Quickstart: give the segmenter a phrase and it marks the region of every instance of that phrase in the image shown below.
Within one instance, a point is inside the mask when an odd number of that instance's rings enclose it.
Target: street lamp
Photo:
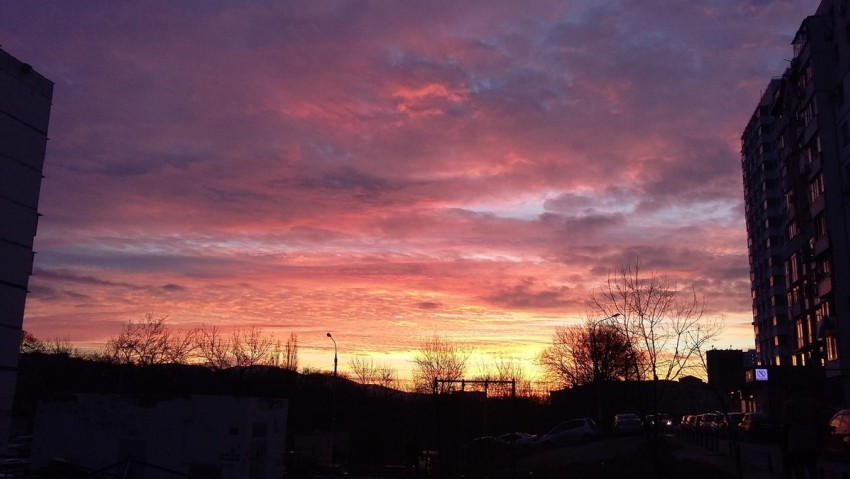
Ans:
[[[335,440],[335,425],[336,403],[336,391],[337,365],[338,361],[337,356],[337,346],[335,340],[329,331],[326,336],[333,341],[334,347],[334,371],[332,389],[332,427],[331,458],[331,463],[334,464]]]
[[[337,346],[335,340],[332,336],[328,331],[327,336],[327,337],[331,339],[333,341],[334,347],[334,377],[338,376],[337,375]]]

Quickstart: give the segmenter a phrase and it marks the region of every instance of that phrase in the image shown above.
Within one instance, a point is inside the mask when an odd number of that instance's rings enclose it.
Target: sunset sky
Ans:
[[[816,0],[530,1],[68,2],[54,1],[0,1],[0,47],[55,82],[34,267],[23,328],[43,339],[65,336],[78,346],[99,347],[127,321],[147,314],[168,315],[174,327],[259,327],[282,338],[298,333],[302,366],[332,369],[331,331],[338,343],[341,369],[358,354],[397,365],[404,376],[419,338],[437,333],[476,346],[476,361],[502,354],[530,364],[558,326],[575,322],[587,312],[589,295],[613,271],[633,260],[705,295],[710,317],[723,317],[728,327],[717,347],[753,348],[751,305],[739,153],[741,133],[770,78],[781,75],[792,55],[790,41],[805,16],[816,12]]]

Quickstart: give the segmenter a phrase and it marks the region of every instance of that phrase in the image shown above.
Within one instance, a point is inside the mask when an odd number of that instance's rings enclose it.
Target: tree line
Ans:
[[[691,369],[703,365],[702,354],[724,329],[722,321],[705,318],[705,302],[693,289],[680,291],[674,282],[653,272],[644,274],[639,261],[623,267],[590,296],[587,318],[579,325],[556,327],[549,345],[534,360],[544,373],[542,378],[533,378],[516,358],[502,357],[478,365],[478,371],[472,374],[469,362],[474,347],[436,333],[421,338],[412,358],[412,392],[431,392],[437,378],[438,392],[444,393],[461,387],[455,380],[493,381],[488,394],[507,395],[512,392],[507,382],[514,381],[517,396],[533,396],[536,382],[554,383],[567,388],[606,381],[637,380],[674,380]],[[24,332],[20,352],[64,353],[101,361],[142,366],[181,363],[200,363],[213,370],[272,366],[294,371],[299,369],[297,334],[291,333],[286,341],[281,341],[255,327],[239,329],[226,333],[215,326],[184,330],[170,327],[166,316],[158,317],[149,313],[142,319],[125,323],[117,336],[109,339],[103,351],[83,354],[66,340],[41,341]],[[344,375],[361,384],[403,389],[396,368],[363,355],[348,360],[349,373]],[[657,404],[664,387],[653,400]],[[318,372],[306,367],[305,373]]]
[[[68,339],[58,339],[42,341],[25,331],[22,336],[20,353],[66,354],[90,360],[144,366],[175,364],[199,363],[213,370],[221,370],[235,367],[246,368],[261,366],[272,366],[294,371],[299,368],[297,333],[291,333],[286,341],[282,341],[256,327],[236,329],[227,334],[214,326],[188,330],[172,328],[168,323],[168,317],[149,313],[139,320],[130,320],[122,326],[121,332],[115,337],[110,338],[102,350],[84,353],[72,345]]]

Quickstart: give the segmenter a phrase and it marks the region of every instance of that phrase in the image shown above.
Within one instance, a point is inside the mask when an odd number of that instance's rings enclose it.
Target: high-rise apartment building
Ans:
[[[757,360],[763,366],[786,365],[790,366],[823,365],[825,369],[827,396],[850,404],[850,219],[850,103],[847,86],[850,81],[850,14],[847,0],[823,0],[814,14],[803,21],[792,42],[793,56],[783,76],[771,80],[742,136],[742,161]]]
[[[47,130],[52,97],[53,83],[34,71],[31,67],[0,49],[0,455],[6,452],[16,380],[16,371],[28,281],[32,271],[33,255],[33,243],[39,215],[37,211],[47,139]]]

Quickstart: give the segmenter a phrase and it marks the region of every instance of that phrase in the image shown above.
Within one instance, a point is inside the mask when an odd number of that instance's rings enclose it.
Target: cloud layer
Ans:
[[[345,353],[407,356],[419,337],[436,331],[480,345],[480,350],[532,358],[551,335],[553,325],[573,321],[587,310],[589,292],[622,264],[639,257],[645,266],[705,293],[711,314],[727,318],[725,344],[752,346],[748,270],[738,149],[741,132],[769,78],[782,73],[795,29],[818,5],[810,1],[655,1],[639,2],[456,2],[144,3],[5,2],[0,8],[1,47],[56,82],[40,210],[43,214],[24,327],[42,337],[69,336],[74,343],[96,345],[117,332],[118,324],[153,310],[182,325],[259,326],[283,335],[297,331],[308,356],[330,347],[323,333],[333,331]]]

